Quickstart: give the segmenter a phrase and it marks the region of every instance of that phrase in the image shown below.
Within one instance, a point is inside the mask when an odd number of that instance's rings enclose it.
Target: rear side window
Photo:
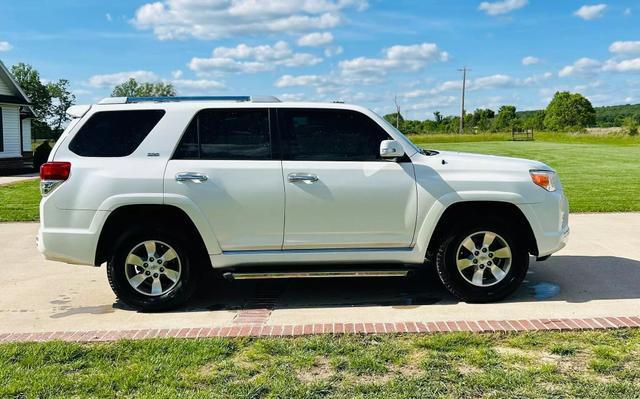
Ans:
[[[187,128],[174,155],[174,159],[240,160],[265,160],[272,159],[270,130],[269,125],[269,115],[267,109],[207,109],[199,112]]]
[[[127,111],[107,111],[94,113],[90,118],[80,129],[69,144],[69,149],[77,155],[88,157],[124,157],[133,153],[165,114],[165,110],[129,110]]]
[[[386,131],[369,117],[357,111],[328,109],[278,109],[278,118],[282,127],[283,136],[283,145],[285,149],[285,158],[291,160],[340,161],[371,161],[382,160],[379,154],[380,142],[390,138]]]

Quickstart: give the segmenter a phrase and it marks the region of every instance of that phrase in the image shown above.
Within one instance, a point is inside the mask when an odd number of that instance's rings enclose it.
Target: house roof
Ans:
[[[14,89],[15,96],[0,95],[0,102],[17,104],[19,105],[23,105],[27,112],[35,116],[35,113],[31,107],[30,100],[28,96],[20,86],[17,82],[14,77],[6,67],[0,59],[0,78],[8,84],[10,88]]]

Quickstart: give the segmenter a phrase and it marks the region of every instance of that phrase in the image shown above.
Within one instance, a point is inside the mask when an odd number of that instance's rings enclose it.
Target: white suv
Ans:
[[[122,301],[134,307],[149,310],[165,309],[184,303],[192,293],[201,272],[212,267],[229,278],[266,278],[406,275],[411,269],[434,265],[445,287],[462,301],[487,302],[507,297],[520,285],[528,269],[529,253],[542,260],[565,245],[568,234],[568,205],[555,171],[537,161],[419,149],[375,112],[357,106],[335,103],[286,103],[271,97],[177,97],[173,98],[108,98],[95,105],[72,106],[67,113],[74,117],[41,169],[41,223],[37,246],[47,259],[86,265],[107,264],[107,274],[113,290]]]

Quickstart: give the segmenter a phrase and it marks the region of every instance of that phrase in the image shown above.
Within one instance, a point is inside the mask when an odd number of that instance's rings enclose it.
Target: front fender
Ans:
[[[519,207],[519,204],[527,203],[524,197],[518,193],[494,191],[462,191],[460,192],[450,192],[445,194],[434,200],[430,207],[429,206],[417,230],[415,244],[416,252],[423,258],[424,258],[436,227],[447,209],[454,204],[468,202],[499,202],[508,203]],[[525,215],[531,225],[529,215]]]

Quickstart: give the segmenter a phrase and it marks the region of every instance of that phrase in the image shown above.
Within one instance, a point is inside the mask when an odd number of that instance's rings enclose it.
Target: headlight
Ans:
[[[553,182],[554,178],[555,172],[547,170],[530,170],[530,175],[533,182],[534,183],[539,186],[550,192],[556,191],[556,187]]]

